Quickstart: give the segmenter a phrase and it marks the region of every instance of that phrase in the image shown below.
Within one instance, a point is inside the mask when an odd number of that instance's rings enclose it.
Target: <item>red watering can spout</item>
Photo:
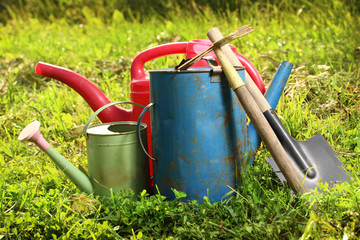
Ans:
[[[84,77],[70,70],[57,66],[49,64],[43,62],[39,62],[36,67],[35,73],[40,75],[56,79],[64,83],[69,86],[81,95],[91,108],[95,111],[106,104],[111,102],[99,88],[94,84],[90,81]],[[132,118],[132,110],[123,109],[117,106],[112,106],[101,112],[98,116],[102,122],[106,122],[127,121]]]

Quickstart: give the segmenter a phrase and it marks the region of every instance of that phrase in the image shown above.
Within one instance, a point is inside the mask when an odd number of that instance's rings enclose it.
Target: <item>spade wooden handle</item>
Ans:
[[[290,186],[296,193],[303,193],[307,191],[306,187],[303,185],[298,173],[286,153],[280,142],[251,94],[243,82],[233,66],[227,57],[220,48],[215,48],[214,51],[230,84],[230,85],[236,94],[245,111],[255,127],[260,136],[268,148],[271,154]]]

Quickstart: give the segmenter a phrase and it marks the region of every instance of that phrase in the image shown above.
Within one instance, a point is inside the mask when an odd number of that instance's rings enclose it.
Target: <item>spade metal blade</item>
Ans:
[[[289,154],[290,160],[292,160],[299,173],[299,175],[303,180],[303,184],[310,190],[315,188],[319,182],[327,183],[331,187],[335,184],[346,181],[350,180],[350,177],[346,170],[345,166],[340,162],[336,154],[323,137],[320,133],[305,141],[300,141],[292,139],[297,146],[299,148],[303,151],[306,157],[311,169],[313,169],[315,174],[311,177],[307,176],[307,169],[301,169],[302,164],[298,162],[300,160],[293,158],[291,154]],[[266,160],[271,166],[276,174],[282,182],[286,181],[283,175],[279,169],[275,162],[271,157]]]

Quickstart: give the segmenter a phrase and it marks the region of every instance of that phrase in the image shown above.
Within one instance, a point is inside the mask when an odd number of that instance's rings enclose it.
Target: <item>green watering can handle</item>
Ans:
[[[120,101],[116,102],[113,102],[105,105],[100,108],[95,112],[92,115],[88,120],[83,129],[83,132],[85,135],[89,125],[100,112],[109,107],[114,105],[121,104],[132,104],[138,106],[142,108],[146,108],[142,105],[137,103],[126,101]]]
[[[144,108],[140,115],[139,114],[139,118],[137,124],[137,137],[144,152],[150,159],[155,160],[157,160],[154,157],[150,156],[143,144],[142,139],[141,141],[141,136],[140,127],[142,120],[147,110],[148,112],[149,110],[149,108],[155,104],[153,103],[148,104],[145,108],[144,106]]]

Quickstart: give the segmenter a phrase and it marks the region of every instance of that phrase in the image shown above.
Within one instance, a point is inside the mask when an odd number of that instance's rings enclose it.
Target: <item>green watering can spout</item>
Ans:
[[[42,136],[39,130],[40,122],[34,121],[26,126],[19,135],[18,139],[23,142],[25,141],[29,141],[33,142],[50,157],[53,161],[67,176],[80,190],[89,194],[94,193],[94,189],[92,184],[90,180],[86,174],[85,174],[72,164],[53,148],[50,145]]]

